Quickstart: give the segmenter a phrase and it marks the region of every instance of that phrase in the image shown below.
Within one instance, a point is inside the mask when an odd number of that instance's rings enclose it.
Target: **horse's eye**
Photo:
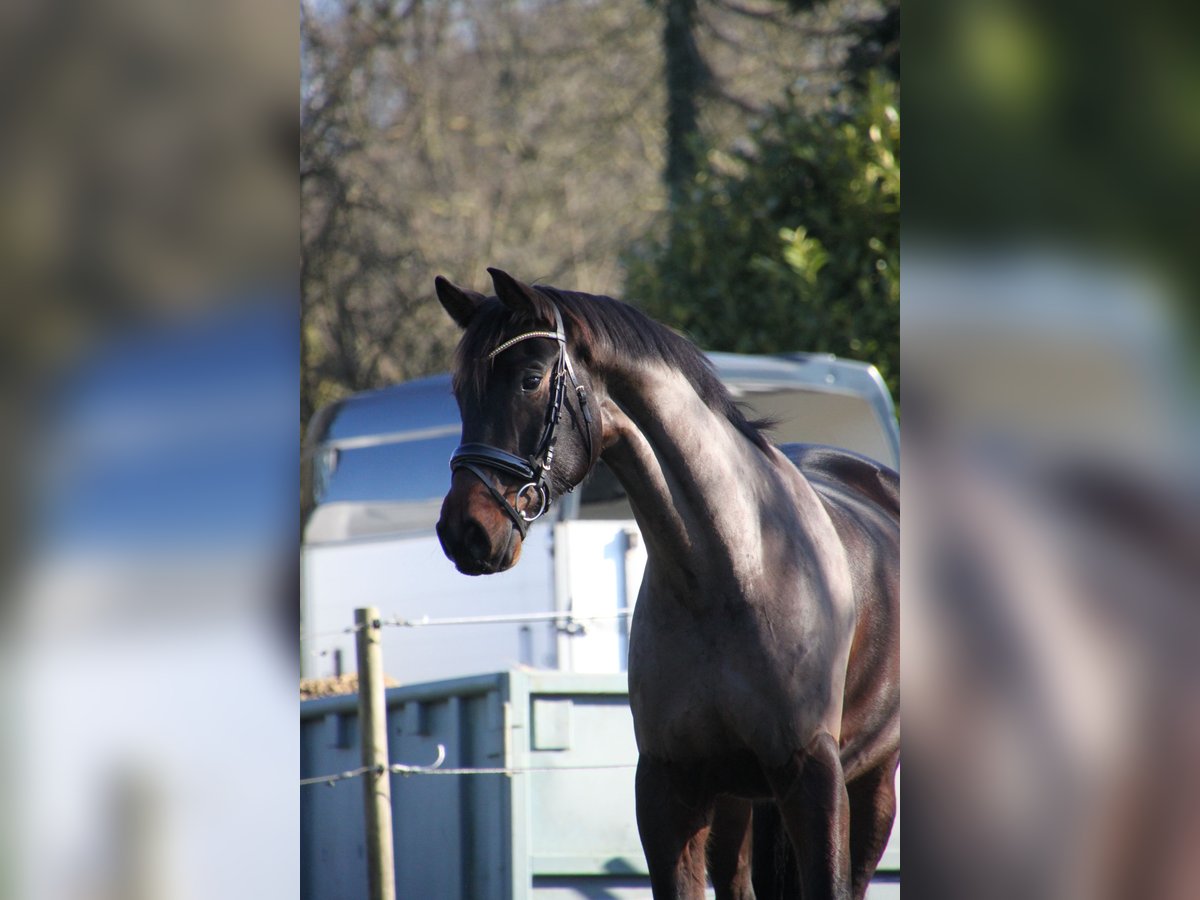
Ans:
[[[541,383],[543,377],[539,374],[532,373],[527,375],[523,378],[521,386],[523,390],[530,392],[537,390]]]

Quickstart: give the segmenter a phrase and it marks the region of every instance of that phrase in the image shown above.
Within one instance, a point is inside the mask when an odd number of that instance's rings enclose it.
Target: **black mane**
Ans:
[[[693,343],[650,318],[634,307],[611,297],[564,290],[540,284],[533,287],[542,297],[556,305],[563,316],[572,352],[585,364],[606,353],[643,361],[664,363],[684,375],[709,408],[722,415],[765,453],[771,446],[762,430],[771,424],[763,420],[749,421],[716,374],[712,363]],[[455,355],[454,389],[482,395],[491,368],[486,355],[506,339],[524,330],[546,328],[553,331],[553,316],[548,307],[535,318],[515,315],[497,299],[491,298],[483,304],[465,332]]]

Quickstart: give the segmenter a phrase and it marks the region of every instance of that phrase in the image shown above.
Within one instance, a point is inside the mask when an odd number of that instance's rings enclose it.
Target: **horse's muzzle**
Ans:
[[[473,575],[495,574],[511,568],[518,560],[523,542],[511,520],[497,506],[494,500],[481,485],[466,476],[461,478],[456,471],[450,491],[444,500],[436,531],[444,553],[462,574]]]

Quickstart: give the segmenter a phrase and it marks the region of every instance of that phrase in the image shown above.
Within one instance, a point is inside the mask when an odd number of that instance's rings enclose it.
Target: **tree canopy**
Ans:
[[[752,132],[749,145],[730,153],[712,152],[674,211],[662,236],[638,243],[627,255],[627,296],[655,317],[683,331],[707,349],[754,353],[813,350],[873,362],[879,367],[894,394],[898,391],[899,305],[900,122],[897,84],[877,71],[866,76],[861,90],[843,89],[831,95],[818,113],[805,112],[791,91]]]

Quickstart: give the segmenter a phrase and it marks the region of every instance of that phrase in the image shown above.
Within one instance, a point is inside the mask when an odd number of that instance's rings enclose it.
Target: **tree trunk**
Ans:
[[[709,72],[697,46],[695,34],[698,15],[696,0],[664,0],[665,19],[663,37],[667,91],[667,157],[664,179],[674,206],[680,199],[697,172],[696,139],[698,132],[698,98],[708,84]]]

